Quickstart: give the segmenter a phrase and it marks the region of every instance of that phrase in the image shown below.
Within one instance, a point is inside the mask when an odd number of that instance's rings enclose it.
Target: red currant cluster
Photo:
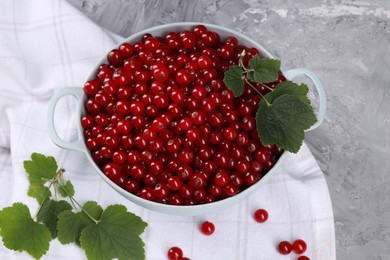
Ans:
[[[96,78],[85,83],[84,90],[88,97],[86,104],[87,113],[81,119],[87,146],[94,160],[101,168],[104,174],[122,188],[147,200],[174,205],[191,205],[211,202],[232,196],[257,182],[275,163],[283,151],[275,146],[263,146],[259,139],[256,128],[255,115],[260,99],[253,89],[247,86],[242,96],[235,98],[232,91],[226,87],[223,81],[224,72],[231,66],[238,63],[242,51],[247,50],[243,62],[247,63],[254,55],[259,54],[258,50],[240,45],[235,37],[231,36],[221,41],[219,34],[208,30],[204,25],[197,25],[192,31],[186,30],[179,33],[171,32],[164,37],[154,37],[147,33],[135,44],[126,43],[108,53],[108,64],[100,64]],[[270,90],[260,85],[255,86],[264,94]],[[280,75],[278,82],[285,81],[284,77]],[[276,82],[268,84],[272,87]]]
[[[307,245],[305,241],[301,239],[298,239],[294,241],[292,245],[289,241],[283,241],[279,243],[278,247],[278,251],[282,254],[285,255],[289,254],[293,251],[297,254],[302,254],[306,251],[307,247]],[[310,259],[306,256],[302,255],[298,257],[298,260],[308,260]]]

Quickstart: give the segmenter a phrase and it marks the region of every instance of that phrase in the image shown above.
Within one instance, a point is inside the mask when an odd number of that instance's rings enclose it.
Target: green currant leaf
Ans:
[[[38,182],[43,183],[55,177],[58,166],[54,158],[50,156],[46,156],[38,153],[33,153],[31,156],[31,160],[28,160],[24,161],[24,167],[26,171],[29,175],[29,178],[30,182]]]
[[[71,210],[72,206],[67,202],[63,200],[60,201],[48,200],[42,205],[42,207],[37,216],[37,220],[44,223],[49,229],[54,239],[57,235],[57,231],[56,227],[58,216],[60,213],[66,210]]]
[[[58,190],[62,197],[66,197],[71,196],[73,197],[75,193],[74,187],[70,181],[69,180],[63,185],[59,185]]]
[[[3,242],[6,247],[12,250],[25,251],[35,258],[38,259],[46,253],[49,247],[49,243],[52,239],[49,229],[43,224],[35,222],[31,217],[29,209],[25,204],[19,203],[14,203],[12,206],[4,208],[0,212],[0,234],[2,237]]]
[[[39,204],[43,204],[46,201],[51,197],[51,193],[48,187],[44,186],[42,183],[38,182],[31,182],[28,191],[28,196],[33,197],[31,198],[36,198]]]
[[[276,144],[278,147],[294,153],[298,152],[304,139],[304,131],[314,124],[317,120],[314,114],[313,108],[309,105],[301,101],[301,99],[295,95],[283,94],[272,100],[270,97],[273,93],[269,93],[260,101],[260,105],[256,115],[256,119],[257,129],[261,140],[264,145]],[[269,106],[264,99],[271,103]]]
[[[123,259],[145,259],[144,243],[143,242],[139,235],[143,232],[147,225],[141,218],[127,211],[126,207],[122,205],[111,205],[104,210],[98,223],[87,226],[82,232],[80,238],[81,246],[86,252],[88,259],[110,259],[114,258]]]
[[[299,85],[291,81],[285,81],[276,85],[275,89],[271,94],[271,100],[268,100],[271,102],[276,98],[284,94],[289,94],[297,96],[302,102],[307,104],[310,105],[311,103],[307,96],[309,89],[307,85],[302,83],[303,84]]]
[[[278,79],[278,71],[280,70],[281,62],[278,60],[268,58],[262,59],[257,55],[255,55],[248,63],[249,67],[252,71],[248,72],[247,75],[249,79],[253,82],[267,83],[272,82]]]
[[[243,73],[242,67],[236,65],[234,66],[230,66],[228,70],[225,72],[223,80],[227,87],[233,91],[235,97],[241,96],[244,90]]]
[[[88,217],[84,211],[79,212],[75,213],[70,210],[66,210],[58,215],[57,230],[58,240],[63,244],[67,244],[73,242],[75,242],[79,244],[79,240],[81,235],[82,230],[86,227],[95,223],[92,219]],[[100,220],[103,210],[96,202],[92,201],[88,201],[83,205],[83,209],[88,212],[91,216],[97,220]]]

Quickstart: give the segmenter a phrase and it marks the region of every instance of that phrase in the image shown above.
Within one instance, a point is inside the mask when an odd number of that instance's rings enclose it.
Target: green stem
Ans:
[[[275,90],[270,87],[264,84],[265,83],[257,82],[260,84],[264,87],[271,91],[271,92]]]
[[[92,220],[96,223],[94,224],[98,224],[100,221],[95,219],[95,218],[90,215],[88,211],[86,211],[72,196],[65,190],[67,189],[63,189],[63,190],[67,195],[71,201],[75,208],[76,208],[75,204],[73,203],[76,203],[81,210]],[[60,187],[61,189],[61,186]]]
[[[46,201],[46,197],[48,193],[48,192],[53,184],[54,181],[52,181],[49,186],[48,189],[49,190],[46,190],[43,198],[43,202],[39,205],[39,208],[37,212],[33,218],[34,219],[36,219],[41,210],[43,205]]]
[[[58,189],[62,189],[68,196],[69,198],[69,195],[66,191],[62,186],[65,185],[64,182],[63,178],[62,178],[58,181],[61,182],[58,187]],[[75,209],[77,208],[76,204],[73,202],[74,201],[70,199],[70,201]]]
[[[257,88],[252,85],[249,80],[245,77],[244,78],[245,82],[257,92],[263,99],[266,103],[268,107],[271,106],[271,105],[264,96],[258,89],[257,91]]]

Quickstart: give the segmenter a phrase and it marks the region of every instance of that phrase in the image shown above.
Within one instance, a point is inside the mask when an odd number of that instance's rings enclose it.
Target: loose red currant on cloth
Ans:
[[[183,258],[183,252],[181,248],[174,246],[176,247],[171,247],[168,251],[167,255],[169,260],[179,260]]]
[[[304,253],[306,251],[307,247],[307,245],[305,241],[301,239],[298,239],[294,241],[292,245],[292,249],[295,253],[300,254]]]
[[[215,229],[215,228],[214,224],[208,221],[206,221],[201,224],[200,229],[202,233],[209,236],[210,235],[214,233]]]
[[[279,243],[278,248],[279,253],[283,254],[284,255],[290,254],[292,250],[292,244],[291,246],[290,242],[286,241],[283,241]]]
[[[306,256],[303,255],[297,258],[299,259],[296,260],[310,260],[310,258]]]
[[[263,222],[267,221],[268,217],[268,212],[264,209],[259,209],[255,211],[254,218],[257,222],[261,223],[265,223]]]

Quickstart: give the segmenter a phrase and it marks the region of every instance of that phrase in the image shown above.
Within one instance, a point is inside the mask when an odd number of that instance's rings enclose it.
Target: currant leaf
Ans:
[[[243,70],[240,66],[234,65],[236,66],[230,66],[228,70],[225,72],[223,80],[227,87],[233,91],[235,97],[241,96],[244,90],[243,74]]]
[[[307,104],[310,105],[311,103],[307,96],[309,89],[307,85],[302,83],[303,84],[299,85],[291,81],[285,81],[276,85],[276,86],[274,91],[270,93],[270,99],[269,101],[271,102],[276,98],[284,94],[289,94],[297,96],[302,102]]]
[[[28,196],[29,196],[36,199],[37,200],[39,204],[41,204],[48,200],[51,196],[51,193],[49,188],[45,186],[40,182],[31,182],[28,191]]]
[[[62,197],[74,196],[75,192],[74,187],[70,181],[68,180],[64,185],[60,185],[58,186],[58,190]]]
[[[62,212],[58,215],[57,230],[58,239],[62,244],[66,244],[70,243],[75,242],[79,244],[81,242],[79,241],[81,234],[82,230],[89,225],[94,224],[93,220],[87,216],[85,212],[82,211],[75,213],[70,210],[67,210]],[[96,202],[92,201],[88,201],[83,205],[83,209],[88,212],[91,216],[97,220],[100,220],[103,210]]]
[[[46,156],[38,153],[33,153],[31,156],[31,160],[28,160],[24,161],[24,167],[26,171],[29,175],[29,178],[30,182],[39,182],[44,183],[44,182],[54,178],[55,175],[58,167],[54,157],[50,156]]]
[[[49,247],[49,243],[52,239],[49,229],[43,224],[35,222],[31,217],[29,209],[25,204],[19,203],[14,203],[12,206],[4,208],[0,211],[0,234],[2,237],[3,242],[6,247],[12,250],[21,251],[19,252],[25,251],[35,258],[38,259],[46,253]]]
[[[111,205],[104,210],[98,223],[87,226],[82,232],[80,238],[81,246],[86,252],[88,259],[110,259],[114,258],[123,259],[145,259],[144,243],[143,242],[139,235],[143,232],[147,225],[141,218],[127,211],[126,207],[122,205]]]
[[[44,223],[49,229],[54,239],[57,235],[57,231],[56,227],[58,216],[60,213],[66,210],[71,210],[72,206],[67,202],[63,200],[60,201],[48,200],[42,205],[42,207],[37,216],[37,220]]]
[[[256,115],[257,130],[262,143],[265,145],[275,144],[279,147],[293,153],[298,153],[304,139],[304,131],[316,122],[316,118],[312,107],[306,103],[302,102],[300,98],[294,95],[286,94],[281,95],[274,99],[269,98],[271,93],[269,93],[260,101],[260,105]],[[269,106],[264,99],[265,99],[271,104]]]
[[[278,60],[268,58],[262,59],[257,55],[255,55],[249,62],[248,64],[251,71],[247,73],[248,78],[252,81],[254,82],[267,83],[272,82],[278,79],[278,71],[280,70],[281,62]]]

